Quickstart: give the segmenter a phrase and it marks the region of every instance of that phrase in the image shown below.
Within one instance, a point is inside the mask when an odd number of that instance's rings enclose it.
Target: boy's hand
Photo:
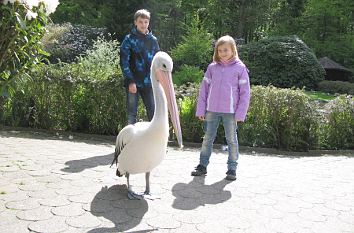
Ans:
[[[203,116],[199,116],[198,118],[199,120],[204,121],[205,119],[205,117]]]
[[[134,83],[130,83],[129,86],[129,92],[133,94],[135,94],[137,91],[136,84]]]

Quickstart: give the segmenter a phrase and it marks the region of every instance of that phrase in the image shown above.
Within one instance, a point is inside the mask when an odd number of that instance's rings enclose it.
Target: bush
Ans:
[[[335,94],[337,93],[342,94],[347,94],[354,95],[354,83],[345,82],[341,81],[320,81],[317,86],[317,90],[328,93]]]
[[[297,151],[305,151],[318,147],[318,138],[317,134],[318,126],[318,117],[313,104],[310,102],[310,98],[300,90],[280,89],[273,87],[252,86],[252,91],[250,108],[245,122],[240,124],[238,132],[240,145],[267,147]],[[203,125],[195,116],[195,112],[198,93],[198,87],[192,85],[188,91],[182,91],[185,93],[189,93],[187,98],[185,97],[181,103],[181,122],[183,129],[183,134],[184,140],[188,141],[201,142],[204,134],[203,129]],[[220,126],[217,135],[216,142],[223,143],[224,133],[223,128]]]
[[[39,77],[34,80],[28,80],[24,85],[24,92],[20,91],[16,92],[13,99],[6,101],[2,106],[4,112],[1,119],[4,124],[16,126],[30,126],[39,128],[63,130],[80,131],[105,134],[116,134],[126,123],[125,91],[123,89],[121,72],[119,68],[119,59],[117,54],[118,46],[118,42],[99,39],[94,44],[93,49],[87,51],[87,56],[79,58],[80,63],[73,63],[69,64],[63,63],[46,65],[39,67],[33,76]]]
[[[252,43],[246,45],[240,46],[240,56],[250,70],[251,83],[264,86],[271,85],[278,87],[290,88],[293,87],[313,89],[317,83],[323,80],[325,72],[313,53],[298,37],[292,36],[294,37],[277,37],[265,39]]]
[[[44,50],[50,53],[49,61],[52,63],[56,63],[60,61],[68,63],[74,62],[76,58],[85,53],[87,49],[91,49],[94,42],[99,37],[104,37],[106,29],[102,28],[97,28],[84,25],[73,25],[69,23],[64,24],[52,24],[47,27],[48,32],[43,36],[42,42],[44,46]]]
[[[322,138],[321,143],[323,148],[332,149],[354,149],[354,97],[341,95],[329,103],[325,108],[329,112],[324,117],[321,129],[321,134]]]
[[[280,89],[270,86],[268,87],[254,86],[252,88],[251,103],[246,122],[240,125],[239,133],[240,143],[252,146],[268,147],[296,151],[306,151],[315,147],[317,140],[315,133],[318,127],[317,122],[316,112],[310,102],[310,98],[300,90],[286,89]]]
[[[175,73],[173,76],[174,83],[178,86],[180,86],[189,82],[194,83],[198,83],[198,84],[202,81],[203,77],[203,71],[196,67],[187,65],[182,65],[182,66],[179,71],[175,72]]]

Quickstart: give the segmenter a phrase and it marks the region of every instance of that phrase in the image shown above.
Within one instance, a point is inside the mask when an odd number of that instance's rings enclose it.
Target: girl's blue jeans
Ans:
[[[139,99],[139,94],[146,108],[146,110],[149,121],[151,121],[153,117],[155,105],[154,104],[154,99],[152,87],[145,87],[143,88],[138,88],[136,93],[130,93],[127,88],[126,92],[127,94],[127,104],[128,120],[128,124],[135,124],[137,120],[137,115]]]
[[[205,167],[209,164],[209,160],[211,155],[214,141],[216,137],[218,127],[221,119],[223,122],[224,130],[228,146],[228,154],[229,152],[227,163],[228,170],[232,170],[236,171],[237,165],[237,161],[239,156],[237,132],[237,123],[234,117],[234,113],[223,113],[207,112],[205,117],[204,128],[205,133],[202,145],[200,156],[200,164]]]

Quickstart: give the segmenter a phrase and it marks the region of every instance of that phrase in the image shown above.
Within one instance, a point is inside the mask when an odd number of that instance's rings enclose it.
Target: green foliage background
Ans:
[[[250,43],[241,47],[240,52],[240,56],[247,65],[249,69],[253,84],[264,85],[268,85],[270,84],[279,87],[297,87],[301,88],[305,87],[311,89],[315,88],[317,83],[323,80],[325,72],[321,65],[320,65],[312,51],[307,47],[305,43],[295,36],[293,37],[274,37],[267,39],[263,39],[257,42]]]
[[[14,4],[7,4],[5,5],[0,2],[0,36],[0,96],[7,96],[12,94],[17,83],[19,83],[29,76],[30,69],[42,61],[43,55],[47,54],[42,48],[39,42],[45,33],[45,28],[47,21],[43,4],[38,5],[40,6],[33,11],[39,14],[37,17],[30,20],[26,18],[27,9],[16,1]]]
[[[323,107],[312,101],[301,90],[281,89],[266,85],[271,84],[281,87],[301,87],[313,88],[323,80],[323,72],[315,57],[327,56],[353,70],[354,66],[354,23],[353,16],[354,2],[349,0],[318,1],[314,0],[251,0],[247,1],[219,0],[174,0],[170,1],[152,0],[115,1],[81,0],[76,1],[62,0],[51,20],[55,23],[72,22],[67,38],[58,40],[57,36],[41,40],[50,47],[44,47],[56,58],[64,51],[63,57],[73,56],[63,62],[38,66],[45,52],[39,42],[44,34],[45,17],[41,15],[34,21],[26,21],[23,15],[24,9],[12,10],[0,3],[0,15],[2,19],[0,26],[2,34],[11,37],[1,37],[0,58],[0,86],[1,90],[0,105],[0,124],[19,126],[27,126],[57,130],[68,130],[115,135],[126,123],[125,97],[118,57],[119,43],[133,25],[133,14],[137,9],[146,8],[152,12],[150,28],[159,39],[162,50],[170,52],[175,62],[176,85],[190,85],[179,99],[182,125],[186,141],[201,142],[203,134],[202,124],[194,117],[198,86],[202,74],[212,57],[213,41],[220,36],[229,34],[238,40],[241,58],[249,68],[252,84],[262,84],[267,87],[252,86],[252,100],[247,121],[238,128],[241,145],[272,147],[289,150],[307,150],[316,148],[335,149],[354,149],[353,97],[340,96]],[[77,28],[93,32],[94,28],[101,28],[112,35],[113,39],[108,41],[100,36],[94,45],[89,43],[91,39],[75,37]],[[6,87],[11,82],[15,83],[12,95],[8,95]],[[216,141],[223,142],[223,134],[221,126]],[[75,54],[62,48],[75,45]],[[143,107],[139,106],[139,118],[144,118]],[[8,35],[8,25],[15,25],[12,32]],[[15,11],[23,13],[19,18]],[[339,83],[337,89],[343,89]]]

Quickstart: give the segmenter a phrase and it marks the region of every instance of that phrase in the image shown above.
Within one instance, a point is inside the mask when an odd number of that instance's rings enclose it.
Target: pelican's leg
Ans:
[[[144,193],[145,195],[149,195],[150,193],[150,172],[147,172],[145,175],[146,184],[146,188]]]
[[[136,194],[131,188],[129,181],[129,174],[127,171],[126,175],[127,181],[128,194],[128,198],[131,200],[141,200],[143,198],[142,195]]]
[[[147,199],[153,200],[158,199],[160,199],[160,197],[153,195],[150,193],[150,172],[148,172],[145,174],[146,184],[146,188],[144,194],[144,198]]]

